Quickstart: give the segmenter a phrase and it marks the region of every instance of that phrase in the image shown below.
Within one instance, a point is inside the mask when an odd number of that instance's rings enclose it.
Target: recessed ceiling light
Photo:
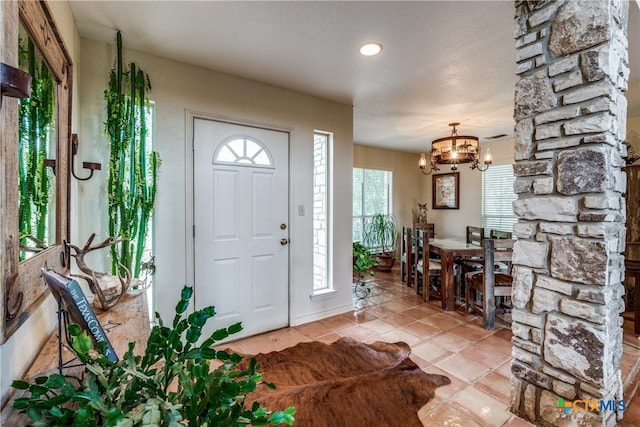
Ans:
[[[367,43],[362,45],[359,50],[361,55],[366,56],[374,56],[379,54],[382,50],[382,46],[380,43],[370,42],[372,43]]]

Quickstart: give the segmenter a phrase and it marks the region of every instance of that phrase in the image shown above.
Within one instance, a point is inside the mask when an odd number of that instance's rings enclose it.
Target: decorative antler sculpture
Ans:
[[[98,272],[88,267],[84,259],[85,255],[94,250],[108,247],[119,243],[124,239],[118,239],[111,237],[98,244],[92,246],[92,243],[97,234],[93,233],[82,248],[68,243],[67,246],[75,251],[75,254],[70,254],[75,258],[78,267],[84,274],[73,274],[71,275],[86,280],[92,293],[97,297],[101,308],[105,311],[107,311],[117,304],[120,299],[129,289],[131,285],[131,276],[130,272],[125,266],[118,262],[126,274],[124,278],[118,273],[117,278],[120,284],[120,290],[116,297],[112,299],[108,299],[105,295],[100,284],[100,279],[104,279],[114,277],[105,273]]]

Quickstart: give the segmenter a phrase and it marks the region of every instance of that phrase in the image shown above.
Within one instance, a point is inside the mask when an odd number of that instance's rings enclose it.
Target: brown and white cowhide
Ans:
[[[274,383],[278,387],[274,390],[262,387],[248,396],[246,401],[248,408],[255,400],[269,410],[282,410],[290,406],[296,407],[295,426],[323,427],[422,426],[417,411],[432,398],[437,387],[451,383],[446,376],[425,373],[409,358],[410,346],[403,342],[393,343],[377,342],[367,344],[345,337],[331,344],[319,342],[306,342],[280,351],[255,355],[265,381]]]

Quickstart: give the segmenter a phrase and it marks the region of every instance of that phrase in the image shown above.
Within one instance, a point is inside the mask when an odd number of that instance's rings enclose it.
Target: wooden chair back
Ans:
[[[414,257],[415,255],[414,271],[415,289],[417,293],[422,293],[424,300],[429,301],[431,293],[430,279],[433,277],[439,277],[441,273],[441,265],[439,261],[430,260],[429,253],[429,230],[425,229],[415,229],[415,236]]]
[[[466,226],[466,243],[471,244],[478,246],[482,246],[482,243],[485,238],[484,228],[472,226]]]
[[[401,252],[401,279],[407,286],[411,286],[412,282],[414,261],[413,227],[407,226],[403,226],[402,229]]]
[[[482,292],[482,309],[478,311],[483,313],[485,329],[495,329],[495,313],[496,309],[495,302],[495,297],[510,297],[512,288],[511,263],[512,259],[513,247],[515,240],[511,239],[485,239],[482,244],[483,246],[483,259],[484,267],[483,271],[470,277],[466,282],[467,312],[475,308],[472,298],[472,291],[477,292]],[[507,273],[500,273],[496,272],[496,262],[501,262],[506,264],[510,267]]]
[[[512,233],[510,232],[492,229],[490,231],[490,239],[512,239]]]
[[[426,257],[428,260],[428,253],[429,241],[428,232],[422,229],[414,229],[414,236],[413,240],[414,250],[413,249],[414,256],[414,265],[417,266],[419,261],[421,261],[425,256],[425,246],[426,248]]]
[[[426,230],[428,233],[430,239],[433,239],[436,235],[436,226],[434,223],[430,222],[431,223],[416,225],[415,228],[417,230]]]

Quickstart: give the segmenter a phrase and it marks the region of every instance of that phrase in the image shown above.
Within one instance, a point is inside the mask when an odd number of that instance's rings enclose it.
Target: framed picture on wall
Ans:
[[[459,209],[459,173],[454,173],[435,175],[432,178],[432,203],[433,209]]]

